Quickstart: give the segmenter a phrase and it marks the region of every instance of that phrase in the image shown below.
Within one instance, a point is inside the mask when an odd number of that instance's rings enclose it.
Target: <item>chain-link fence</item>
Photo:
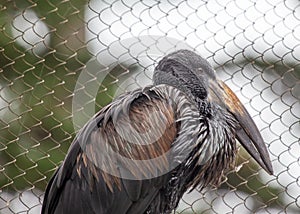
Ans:
[[[46,184],[63,159],[77,131],[93,114],[104,106],[120,93],[150,84],[153,70],[159,59],[171,51],[184,48],[196,51],[209,61],[215,69],[218,76],[229,85],[245,105],[258,127],[268,147],[275,173],[273,177],[264,172],[241,148],[235,167],[224,180],[220,187],[193,192],[185,195],[181,202],[177,212],[186,213],[300,213],[300,31],[300,4],[299,0],[223,1],[213,0],[209,1],[171,0],[166,1],[146,0],[141,1],[131,0],[102,1],[92,0],[88,2],[79,0],[49,0],[43,1],[0,1],[0,213],[39,213]]]

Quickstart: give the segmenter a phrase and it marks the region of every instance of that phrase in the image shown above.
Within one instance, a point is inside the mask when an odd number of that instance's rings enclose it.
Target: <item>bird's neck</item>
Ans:
[[[217,118],[216,113],[211,113],[211,117],[201,117],[199,120],[199,132],[196,146],[191,153],[191,155],[188,159],[185,168],[188,175],[186,183],[188,188],[190,187],[193,189],[197,187],[203,188],[212,185],[216,186],[220,184],[224,171],[223,169],[228,169],[233,163],[234,158],[236,153],[236,145],[234,133],[234,124],[228,123],[225,118]],[[222,115],[225,117],[227,115]]]

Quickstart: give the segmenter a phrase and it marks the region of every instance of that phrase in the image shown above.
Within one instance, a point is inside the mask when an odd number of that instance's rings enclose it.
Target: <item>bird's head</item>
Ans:
[[[259,131],[251,117],[245,108],[237,97],[225,83],[217,79],[214,70],[209,63],[205,59],[193,52],[188,50],[181,50],[172,53],[166,56],[160,61],[155,69],[153,79],[155,85],[164,84],[178,88],[192,98],[195,102],[199,103],[205,102],[207,106],[216,105],[223,111],[230,115],[237,122],[236,133],[236,138],[241,144],[256,161],[263,168],[270,174],[273,174],[272,166],[266,146]]]

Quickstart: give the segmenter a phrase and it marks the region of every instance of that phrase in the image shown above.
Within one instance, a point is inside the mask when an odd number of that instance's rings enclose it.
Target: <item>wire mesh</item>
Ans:
[[[300,213],[300,207],[300,75],[300,3],[296,0],[280,0],[242,1],[232,0],[220,1],[216,0],[206,1],[175,0],[161,1],[150,0],[82,1],[76,0],[54,1],[4,1],[0,2],[0,209],[0,213],[39,213],[46,184],[63,159],[78,129],[98,110],[104,106],[120,93],[150,84],[153,70],[159,59],[171,51],[183,48],[191,49],[198,52],[212,64],[218,76],[229,85],[245,105],[258,127],[268,147],[275,172],[273,176],[267,175],[241,148],[235,169],[229,172],[219,188],[211,188],[186,194],[180,203],[177,213]]]

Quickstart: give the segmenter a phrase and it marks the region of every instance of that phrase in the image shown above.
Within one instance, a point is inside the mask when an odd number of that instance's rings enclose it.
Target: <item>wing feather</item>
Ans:
[[[143,213],[158,193],[161,186],[156,184],[164,185],[168,180],[167,176],[144,180],[139,180],[141,175],[147,176],[151,175],[155,176],[159,171],[168,168],[168,158],[164,155],[170,149],[177,134],[175,113],[172,105],[152,88],[148,88],[141,90],[137,90],[122,96],[100,111],[87,123],[74,140],[63,163],[50,181],[46,190],[43,206],[42,213],[138,213]],[[134,163],[158,158],[162,157],[160,161],[153,164],[147,161],[144,168]],[[119,178],[125,175],[134,179]],[[127,127],[131,128],[129,132]]]

